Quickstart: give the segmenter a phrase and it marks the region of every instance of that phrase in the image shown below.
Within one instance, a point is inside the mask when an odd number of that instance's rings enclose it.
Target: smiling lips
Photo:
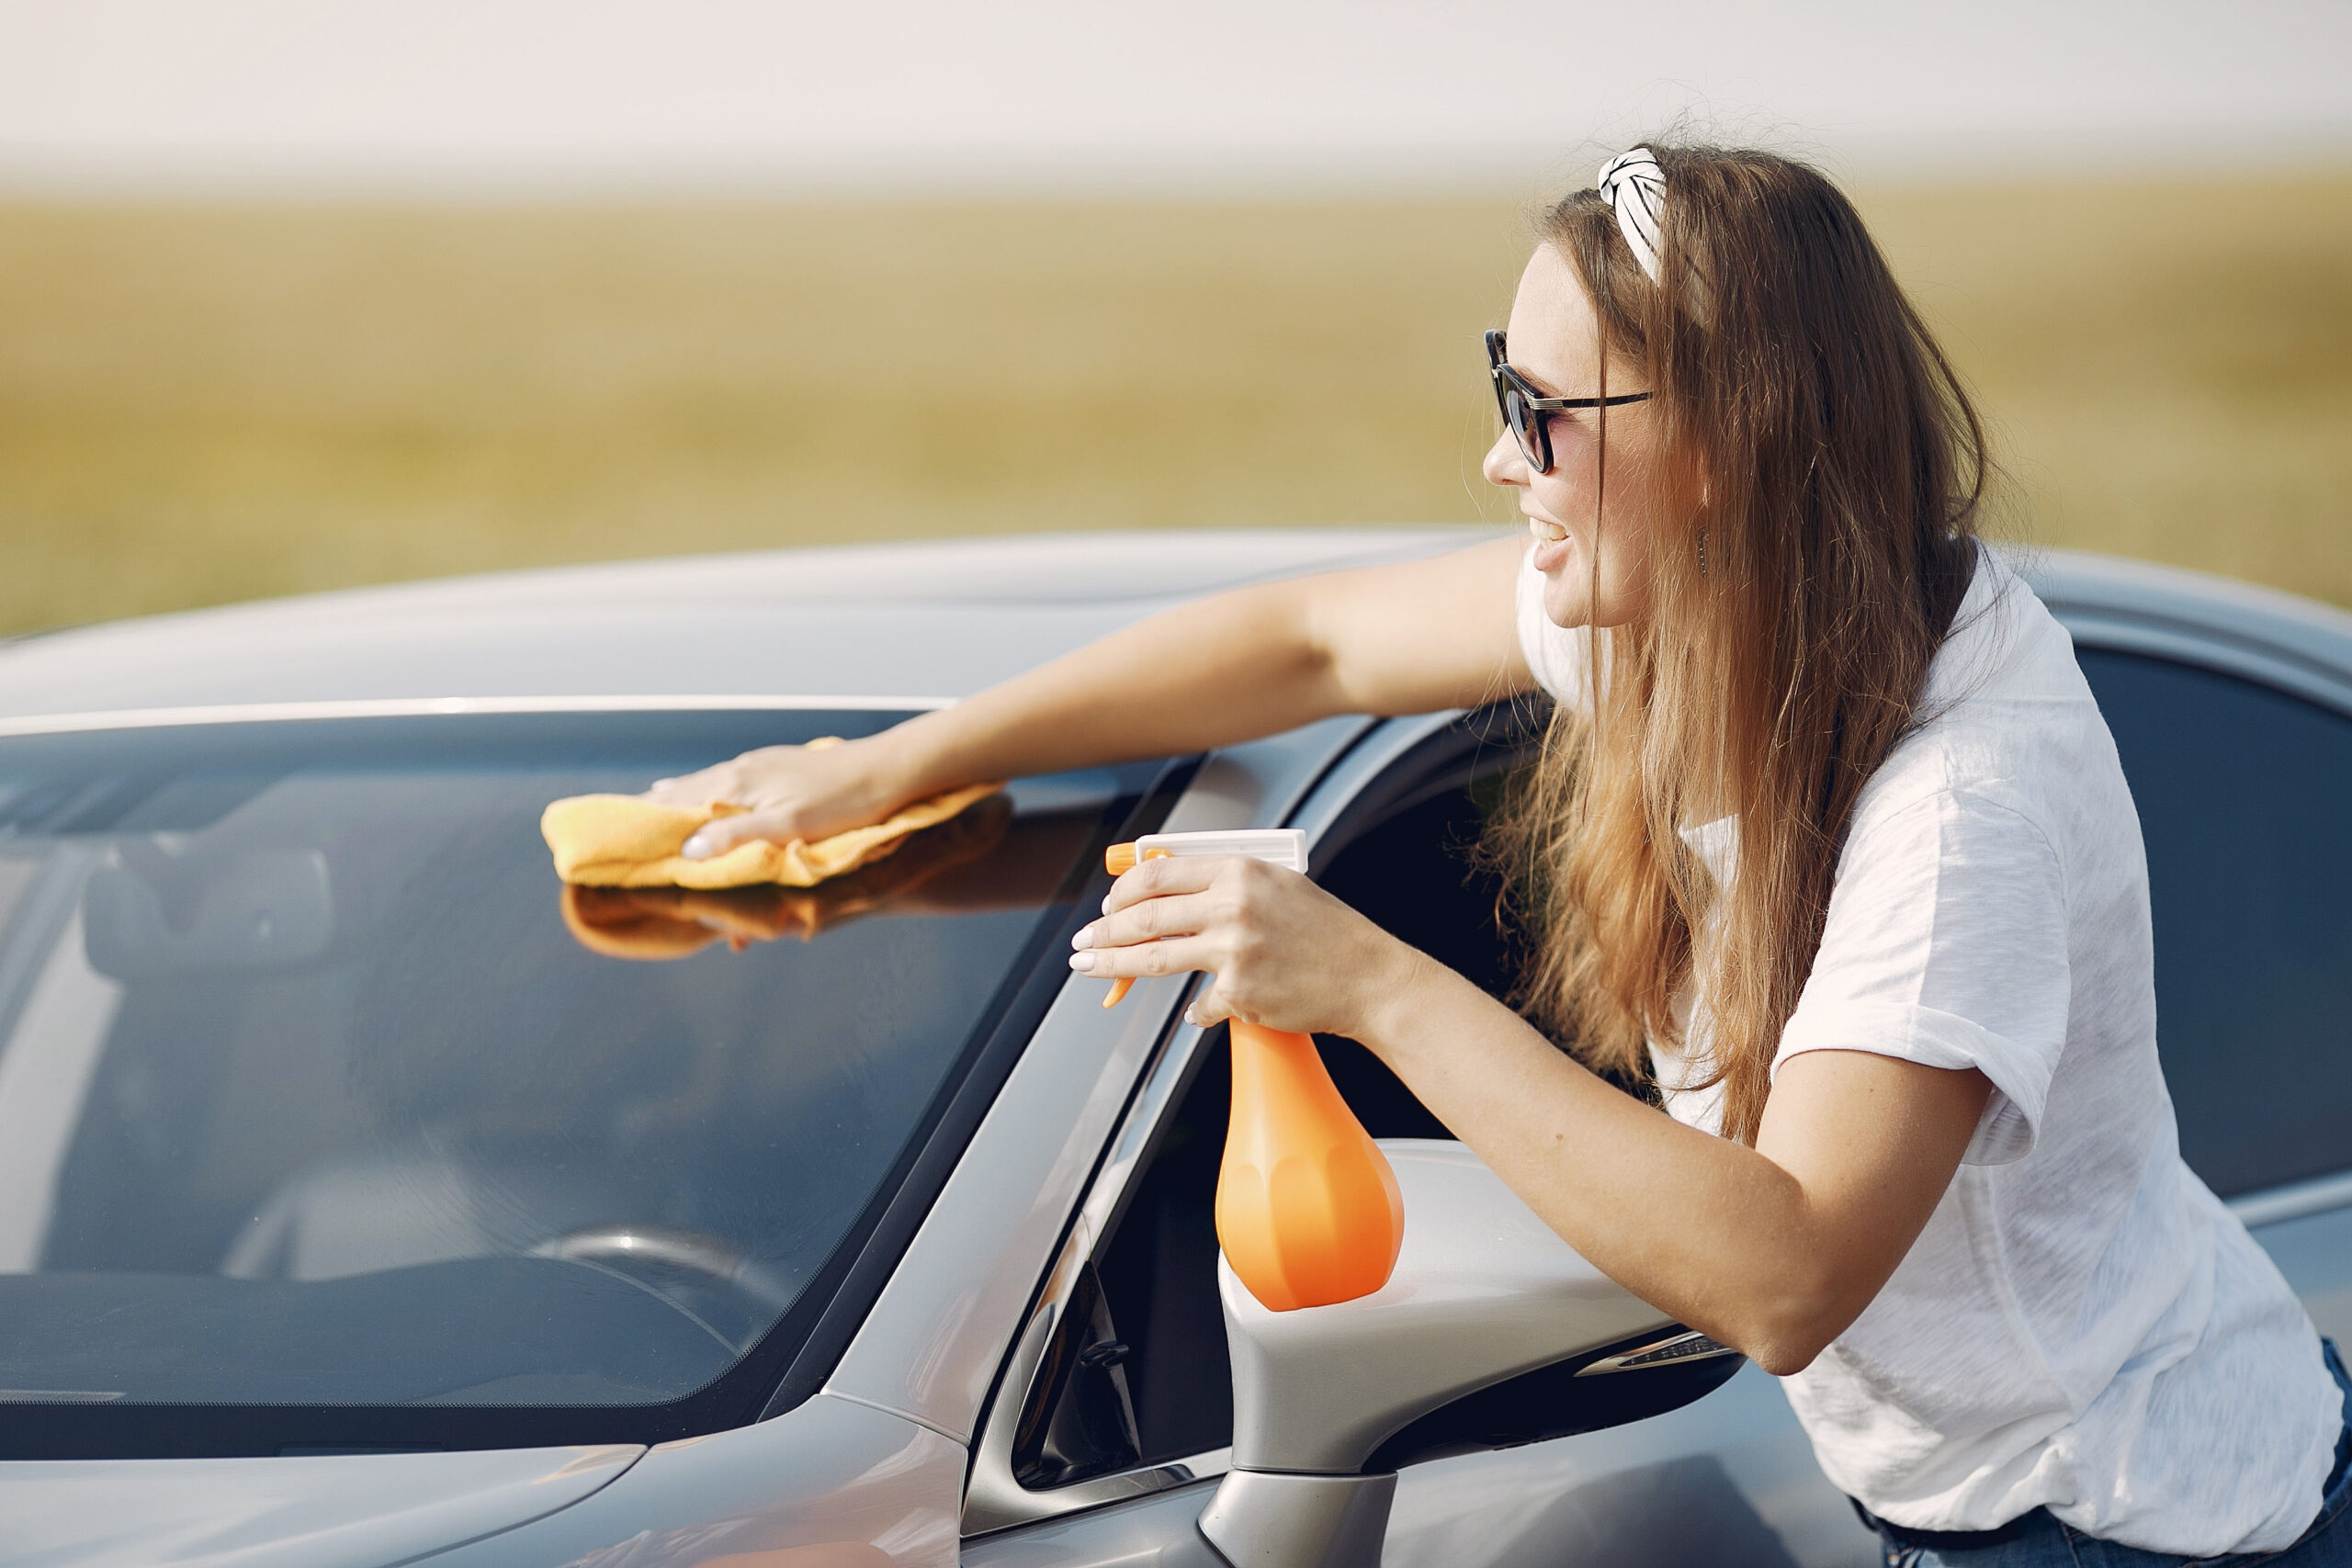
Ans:
[[[1539,544],[1557,544],[1565,542],[1569,536],[1566,526],[1529,513],[1528,520],[1531,532]]]

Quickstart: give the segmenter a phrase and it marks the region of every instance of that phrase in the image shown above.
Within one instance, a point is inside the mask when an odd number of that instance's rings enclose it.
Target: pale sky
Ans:
[[[820,6],[776,0],[0,0],[0,186],[284,186],[331,188],[1117,186],[1125,184],[1522,182],[1573,168],[1686,107],[1707,128],[1806,151],[1838,167],[2018,171],[2352,159],[2352,0],[1948,0],[1930,6],[1891,0],[1193,0],[1145,8],[1104,0],[903,0]]]

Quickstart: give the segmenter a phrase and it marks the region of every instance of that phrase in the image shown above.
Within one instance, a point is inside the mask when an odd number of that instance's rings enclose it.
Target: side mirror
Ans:
[[[1620,1424],[1685,1404],[1727,1380],[1740,1362],[1736,1353],[1681,1326],[1609,1280],[1558,1237],[1471,1152],[1456,1142],[1383,1140],[1405,1199],[1404,1247],[1390,1282],[1375,1294],[1343,1303],[1276,1314],[1257,1303],[1220,1259],[1219,1279],[1233,1369],[1235,1414],[1232,1467],[1199,1520],[1203,1535],[1236,1568],[1356,1568],[1378,1562],[1398,1465],[1450,1452],[1500,1447]]]

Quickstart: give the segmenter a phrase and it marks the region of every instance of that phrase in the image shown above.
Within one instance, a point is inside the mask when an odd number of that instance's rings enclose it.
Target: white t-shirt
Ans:
[[[2041,1506],[2080,1531],[2147,1550],[2197,1556],[2283,1549],[2315,1516],[2345,1412],[2307,1314],[2265,1252],[2179,1156],[2174,1111],[2158,1066],[2147,873],[2138,820],[2110,736],[2062,629],[2019,577],[1983,551],[1973,581],[1926,682],[1922,727],[1895,749],[1863,789],[1836,871],[1824,941],[1772,1066],[1805,1051],[1846,1048],[1985,1074],[1995,1090],[1953,1182],[1878,1298],[1809,1367],[1782,1382],[1828,1478],[1884,1519],[1917,1529],[1984,1529]],[[1561,701],[1583,703],[1591,634],[1555,627],[1543,612],[1541,575],[1527,564],[1518,583],[1519,637],[1539,682]],[[1674,1093],[1691,1064],[1652,1049],[1671,1115],[1715,1133],[1721,1091]],[[1726,818],[1686,835],[1721,882],[1736,868],[1736,821]],[[1685,1034],[1702,1050],[1707,1032],[1702,998]]]

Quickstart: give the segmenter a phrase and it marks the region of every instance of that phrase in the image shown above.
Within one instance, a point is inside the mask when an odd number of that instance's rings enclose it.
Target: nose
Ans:
[[[1530,483],[1532,476],[1525,457],[1510,431],[1501,432],[1482,462],[1482,475],[1488,482],[1499,486],[1525,487]]]

